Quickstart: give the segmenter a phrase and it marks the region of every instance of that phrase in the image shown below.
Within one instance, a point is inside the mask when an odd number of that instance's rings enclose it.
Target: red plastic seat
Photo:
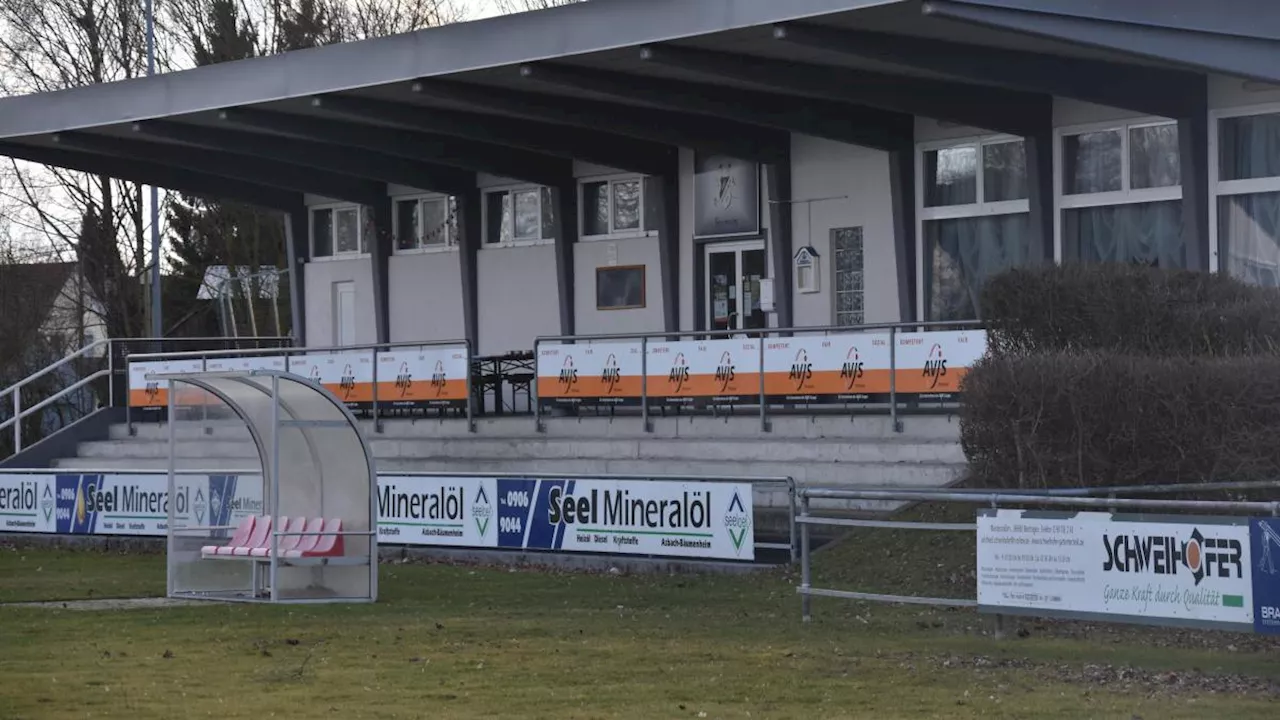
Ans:
[[[317,544],[313,549],[303,552],[303,557],[338,557],[344,554],[343,536],[336,534],[342,532],[342,520],[337,518],[324,521],[322,533],[328,533],[320,535]]]
[[[282,533],[299,533],[303,531],[307,519],[302,517],[289,518],[281,517],[279,528]],[[287,534],[279,538],[278,547],[283,556],[284,552],[296,546],[302,539],[300,535]],[[269,534],[265,547],[251,548],[250,557],[269,557],[271,553],[271,537]]]
[[[251,515],[242,519],[235,531],[225,546],[204,546],[201,551],[203,555],[213,555],[220,554],[219,551],[225,548],[232,548],[245,545],[247,542],[254,528],[256,517]],[[221,554],[231,554],[229,552]]]
[[[324,524],[324,520],[320,518],[307,519],[305,524],[304,535],[300,536],[299,541],[291,550],[281,552],[281,557],[290,558],[300,558],[305,553],[313,550],[321,538],[317,533],[322,531]]]
[[[237,557],[248,557],[254,548],[264,548],[268,547],[273,518],[269,516],[261,516],[256,523],[248,541],[242,545],[232,548],[223,548],[219,550],[219,555],[231,555]],[[222,552],[229,549],[231,552]]]

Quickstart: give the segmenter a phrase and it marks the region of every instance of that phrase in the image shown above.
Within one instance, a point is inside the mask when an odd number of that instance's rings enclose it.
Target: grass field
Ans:
[[[1026,622],[999,642],[985,633],[987,619],[970,612],[816,600],[814,623],[801,624],[793,577],[781,572],[749,577],[593,575],[392,563],[382,567],[382,598],[374,606],[269,607],[213,604],[190,607],[101,611],[0,606],[0,719],[94,718],[428,718],[519,717],[556,718],[918,718],[1239,718],[1275,716],[1280,645],[1249,636]],[[164,557],[0,546],[0,602],[159,595],[163,592]],[[823,555],[818,578],[843,587],[955,594],[973,586],[964,564],[973,546],[942,535],[921,539],[884,531],[845,542]]]

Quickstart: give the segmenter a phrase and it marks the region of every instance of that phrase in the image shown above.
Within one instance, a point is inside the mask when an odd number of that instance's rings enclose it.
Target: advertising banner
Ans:
[[[390,544],[482,547],[496,547],[498,535],[495,507],[498,481],[491,478],[463,478],[404,476],[380,476],[378,500],[378,542]]]
[[[1251,556],[1254,560],[1254,626],[1255,632],[1266,634],[1280,634],[1280,518],[1261,518],[1250,521]]]
[[[751,560],[754,556],[752,489],[749,483],[738,484],[588,480],[541,480],[497,479],[499,547],[506,548]]]
[[[446,546],[752,560],[754,556],[753,497],[750,483],[668,482],[389,475],[378,476],[378,542],[397,545]],[[166,474],[14,474],[0,474],[0,531],[89,535],[163,536],[167,533],[169,500]],[[264,513],[262,479],[258,474],[234,475],[183,474],[176,477],[175,516],[179,526],[235,526],[246,516]]]
[[[370,350],[332,353],[317,353],[291,357],[289,365],[292,373],[306,377],[320,384],[333,393],[350,408],[360,409],[371,405],[373,397],[373,354]]]
[[[256,370],[270,370],[284,372],[288,370],[286,357],[282,356],[248,356],[244,357],[213,357],[205,360],[205,370],[209,372],[246,372]]]
[[[202,372],[204,368],[204,361],[200,359],[185,360],[130,362],[128,366],[129,396],[129,406],[137,408],[149,408],[156,409],[168,407],[168,383],[160,380],[147,381],[146,376],[150,374],[186,373]]]
[[[385,401],[389,406],[415,408],[465,406],[467,401],[467,376],[469,372],[469,359],[465,346],[458,347],[404,348],[377,352],[378,399],[380,404]]]
[[[726,339],[720,340],[649,343],[647,358],[647,387],[649,397],[661,402],[674,405],[691,404],[700,399],[723,404],[760,402],[760,339]]]
[[[969,368],[981,358],[986,350],[986,331],[951,331],[898,334],[895,360],[896,374],[896,389],[899,394],[915,395],[920,400],[946,401],[956,399],[963,379]]]
[[[789,338],[771,338],[765,341],[765,387],[768,398],[774,402],[797,403],[850,403],[887,402],[890,390],[890,341],[888,332],[823,336],[805,336]]]
[[[643,376],[642,342],[632,342],[568,345],[540,344],[537,360],[537,384],[539,400],[559,404],[610,405],[639,404],[642,396]]]
[[[1053,513],[1013,510],[979,511],[977,537],[978,605],[986,612],[1016,612],[1156,624],[1220,627],[1252,631],[1255,620],[1253,573],[1249,520],[1242,518],[1130,517],[1101,513]]]

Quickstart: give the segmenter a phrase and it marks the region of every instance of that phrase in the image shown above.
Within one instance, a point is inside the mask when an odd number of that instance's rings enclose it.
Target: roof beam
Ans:
[[[134,132],[142,135],[190,145],[306,166],[326,171],[388,183],[394,183],[436,192],[457,195],[475,187],[475,174],[461,169],[335,145],[286,137],[166,121],[145,121],[133,125]]]
[[[680,110],[722,118],[746,120],[757,125],[815,136],[882,150],[895,148],[910,136],[913,119],[910,115],[843,103],[814,100],[798,103],[791,97],[769,93],[726,89],[707,84],[596,70],[558,64],[539,63],[520,67],[522,76],[538,81],[637,101],[665,109]],[[642,49],[641,57],[646,58],[648,53]]]
[[[1280,83],[1280,66],[1275,59],[1280,49],[1280,41],[1274,37],[1253,37],[1184,27],[1187,17],[1201,17],[1210,6],[1183,16],[1180,22],[1172,21],[1177,13],[1171,10],[1153,10],[1161,3],[1123,3],[1128,10],[1122,14],[1098,9],[1122,3],[1076,3],[1069,8],[1057,1],[1047,12],[1019,8],[1024,3],[1008,2],[996,3],[947,0],[929,0],[922,5],[924,14],[1002,30],[1022,33],[1145,57],[1272,83]],[[1255,12],[1239,14],[1249,22],[1257,19],[1265,25],[1275,25],[1273,3],[1257,3]],[[1229,17],[1233,12],[1214,3],[1212,9],[1219,17]],[[1149,17],[1148,23],[1140,24],[1120,18]],[[1081,6],[1087,6],[1087,15],[1081,15]],[[1235,0],[1232,5],[1244,4],[1245,0]],[[1168,23],[1161,27],[1161,17]]]
[[[243,108],[222,110],[222,117],[232,123],[316,141],[360,147],[378,152],[443,164],[544,185],[553,185],[572,175],[572,161],[511,148],[430,134],[331,119]]]
[[[170,166],[143,160],[130,160],[57,148],[30,146],[0,140],[0,154],[21,160],[155,186],[219,200],[230,200],[271,210],[290,211],[303,206],[303,195],[299,192],[292,192],[255,183],[236,181],[207,173],[176,169]]]
[[[566,158],[576,159],[648,175],[662,173],[670,159],[676,157],[676,149],[671,146],[583,128],[571,129],[552,124],[419,105],[343,95],[327,95],[313,98],[313,107],[355,119],[526,149]]]
[[[413,91],[424,96],[483,110],[579,128],[594,129],[606,127],[614,133],[671,145],[724,154],[760,162],[770,162],[781,158],[779,150],[789,141],[785,133],[732,120],[717,120],[698,115],[615,103],[491,87],[482,87],[458,82],[426,79],[414,82]]]
[[[385,189],[377,183],[317,171],[311,168],[282,163],[263,161],[250,157],[165,143],[151,142],[77,132],[55,134],[52,139],[58,145],[96,154],[134,160],[147,160],[179,169],[190,169],[224,177],[302,192],[312,193],[353,203],[369,204],[385,194]]]
[[[649,61],[688,71],[774,89],[787,94],[816,97],[865,105],[1023,136],[1038,129],[1044,116],[1052,111],[1051,95],[1018,92],[994,87],[847,69],[833,66],[776,60],[760,57],[664,45],[646,48]]]
[[[1042,92],[1140,112],[1174,118],[1199,108],[1178,90],[1198,81],[1198,74],[1186,71],[996,48],[935,39],[803,24],[774,26],[774,37],[785,42],[844,55],[877,60],[952,76],[979,83],[1032,92]]]
[[[1148,0],[1108,0],[1104,2],[1081,2],[1077,0],[961,0],[962,4],[995,7],[1072,16],[1088,17],[1113,22],[1275,40],[1280,40],[1280,13],[1273,12],[1274,4],[1272,0],[1216,0],[1210,4],[1202,0],[1163,0],[1153,3]]]

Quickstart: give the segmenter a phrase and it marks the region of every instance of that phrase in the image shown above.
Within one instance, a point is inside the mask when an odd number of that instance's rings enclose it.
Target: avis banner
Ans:
[[[444,407],[465,407],[467,400],[467,376],[469,372],[469,359],[465,345],[460,347],[402,348],[377,352],[377,394],[380,403],[385,402],[391,407],[409,408]]]
[[[361,409],[371,406],[373,398],[373,353],[366,351],[352,351],[331,353],[314,353],[290,358],[289,364],[290,372],[306,377],[326,388],[352,409]]]
[[[537,360],[537,385],[539,402],[565,405],[628,405],[641,403],[643,383],[643,365],[642,342],[637,342],[567,345],[540,344]]]
[[[958,398],[962,381],[969,369],[986,353],[986,331],[970,331],[947,331],[898,334],[895,362],[896,390],[899,394],[912,395],[923,401],[948,401]]]
[[[759,402],[761,390],[760,339],[736,339],[650,343],[647,349],[647,388],[649,397],[659,402],[672,405],[692,404],[699,400],[727,404]]]
[[[499,548],[752,560],[754,556],[752,485],[687,482],[531,479],[497,479]]]
[[[786,403],[850,403],[887,402],[890,391],[890,341],[888,333],[868,333],[825,336],[805,336],[789,338],[772,338],[765,341],[765,390],[770,401]]]
[[[204,359],[130,362],[128,366],[129,402],[130,407],[156,409],[168,407],[168,382],[156,379],[147,380],[148,374],[196,373],[204,371]]]
[[[1253,569],[1248,518],[1128,517],[1103,513],[1053,513],[1012,510],[983,510],[977,516],[978,605],[986,612],[1011,612],[1156,624],[1217,627],[1252,630],[1255,622]]]

